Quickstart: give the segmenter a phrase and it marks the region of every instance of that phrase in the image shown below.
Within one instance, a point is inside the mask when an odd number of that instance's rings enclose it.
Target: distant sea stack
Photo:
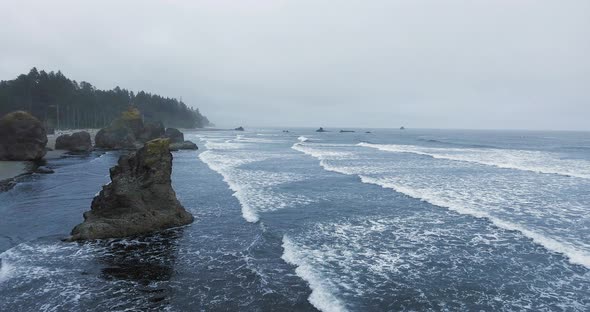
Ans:
[[[169,139],[156,139],[148,142],[136,152],[129,155],[121,156],[117,165],[110,169],[111,183],[105,185],[92,202],[90,211],[84,212],[84,222],[78,225],[72,230],[70,240],[77,240],[118,238],[147,233],[192,223],[194,218],[179,202],[171,185],[172,155],[169,150]]]
[[[234,129],[236,131],[244,131],[245,129],[241,126]]]
[[[135,149],[140,147],[147,141],[164,136],[164,126],[160,123],[152,123],[144,124],[140,111],[135,108],[131,108],[122,113],[120,117],[114,120],[109,126],[102,129],[96,134],[95,141],[95,147],[105,149]]]
[[[29,113],[22,111],[17,111],[5,115],[0,120],[0,160],[16,160],[20,161],[39,160],[45,156],[46,152],[47,137],[45,129],[40,121]]]
[[[184,134],[176,128],[167,128],[165,132],[165,137],[170,140],[170,151],[185,150],[197,150],[198,148],[196,144],[190,141],[184,139]]]
[[[321,127],[317,130],[315,131],[318,132],[327,132],[326,129],[325,131],[323,127]]]

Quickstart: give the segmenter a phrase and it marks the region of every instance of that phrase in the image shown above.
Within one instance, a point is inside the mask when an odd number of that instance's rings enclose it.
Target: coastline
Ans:
[[[24,161],[0,161],[0,192],[10,190],[16,183],[15,179],[20,176],[28,174],[32,172],[33,164],[32,162]]]
[[[86,131],[90,133],[92,142],[94,145],[94,137],[99,129],[71,129],[67,130],[60,130],[55,132],[57,133],[47,135],[48,142],[47,143],[46,148],[48,148],[47,153],[39,163],[32,161],[8,161],[0,160],[0,192],[8,191],[16,185],[18,177],[33,173],[40,164],[41,163],[61,158],[69,151],[65,150],[55,150],[55,143],[58,136],[65,134],[70,134],[81,131]]]

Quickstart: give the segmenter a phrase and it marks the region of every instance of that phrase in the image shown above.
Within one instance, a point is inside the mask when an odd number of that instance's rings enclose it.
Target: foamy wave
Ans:
[[[429,156],[434,158],[468,162],[508,169],[512,169],[542,173],[570,176],[587,179],[590,179],[590,162],[584,160],[566,159],[561,159],[559,155],[554,153],[537,151],[513,150],[482,148],[475,149],[471,148],[436,148],[407,145],[392,145],[365,143],[363,142],[357,146],[367,147],[389,152],[408,153]]]
[[[12,277],[14,271],[14,267],[6,260],[5,260],[0,257],[0,284],[8,280]]]
[[[271,172],[259,170],[245,169],[239,168],[243,165],[265,160],[270,159],[272,155],[257,154],[251,151],[243,152],[235,152],[232,154],[219,154],[211,150],[200,153],[199,158],[213,170],[222,175],[223,179],[234,193],[233,195],[238,199],[242,208],[242,216],[249,222],[259,222],[259,217],[258,213],[264,211],[271,211],[285,208],[291,205],[298,204],[306,204],[310,202],[308,198],[302,195],[293,195],[275,192],[271,189],[274,186],[306,179],[305,175],[281,172]]]
[[[330,159],[343,159],[351,156],[353,154],[349,152],[335,151],[328,151],[322,150],[305,145],[301,143],[295,143],[292,147],[292,149],[302,152],[308,155],[312,156],[321,160]]]
[[[306,142],[310,140],[310,139],[304,136],[301,136],[297,138],[300,142]]]
[[[489,180],[481,180],[478,176],[470,175],[450,183],[444,176],[429,173],[427,167],[429,162],[421,161],[407,167],[402,164],[378,164],[361,160],[357,154],[347,155],[345,151],[335,151],[330,148],[319,147],[296,144],[293,148],[319,159],[322,167],[326,170],[348,175],[358,175],[364,183],[376,184],[441,207],[445,207],[456,212],[490,220],[494,224],[501,228],[518,231],[538,244],[551,251],[563,254],[573,263],[590,267],[590,245],[574,231],[569,230],[573,225],[571,217],[586,212],[583,203],[574,201],[570,202],[560,196],[553,196],[554,204],[539,202],[539,205],[550,205],[540,210],[535,204],[536,194],[544,188],[550,189],[561,186],[564,178],[556,176],[546,181],[544,186],[535,186],[538,181],[534,178],[527,180],[522,173],[519,177],[527,188],[513,189],[518,183],[510,180],[514,175],[501,175],[497,177],[499,184],[483,183]],[[511,205],[520,212],[516,215],[505,209],[505,205]],[[543,222],[549,218],[555,219],[550,223]]]
[[[283,238],[282,246],[284,251],[282,258],[284,261],[297,267],[296,270],[296,274],[308,283],[312,291],[311,295],[308,299],[311,304],[318,309],[325,312],[338,312],[347,311],[344,305],[333,293],[332,287],[328,285],[318,272],[316,272],[312,266],[306,263],[305,259],[305,255],[303,251],[285,235]]]
[[[545,236],[518,224],[497,218],[484,211],[479,210],[464,206],[458,203],[446,200],[440,197],[426,189],[415,189],[403,186],[392,182],[387,179],[383,179],[360,175],[360,179],[364,183],[379,185],[384,188],[388,188],[411,197],[417,199],[427,202],[436,206],[447,208],[461,214],[465,214],[480,218],[485,218],[489,220],[495,225],[501,228],[518,231],[538,244],[551,251],[557,252],[566,255],[572,263],[581,265],[590,268],[590,253],[579,249],[565,242],[562,242]]]
[[[0,272],[0,284],[1,284],[19,276],[25,276],[30,280],[38,279],[44,277],[50,276],[60,272],[61,271],[56,269],[50,270],[37,264],[30,263],[34,260],[30,256],[35,255],[45,256],[53,254],[63,248],[63,247],[57,244],[47,245],[31,245],[28,243],[22,243],[0,254],[1,263]]]
[[[219,157],[210,151],[205,151],[198,155],[200,159],[209,166],[209,168],[217,172],[223,176],[223,180],[227,183],[232,191],[234,191],[234,196],[239,199],[242,207],[242,216],[249,222],[255,222],[259,221],[259,217],[255,211],[249,206],[247,201],[245,200],[246,196],[242,193],[242,189],[239,183],[233,180],[231,170],[234,168],[247,163],[256,161],[256,159],[240,159]]]

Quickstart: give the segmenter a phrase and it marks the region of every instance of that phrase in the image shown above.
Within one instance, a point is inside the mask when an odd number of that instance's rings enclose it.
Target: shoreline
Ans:
[[[99,130],[100,129],[69,129],[67,130],[57,130],[55,134],[51,134],[47,135],[47,139],[48,139],[46,147],[48,149],[44,157],[38,161],[22,161],[0,160],[0,192],[4,192],[13,188],[18,182],[18,178],[35,172],[36,168],[42,165],[46,165],[47,161],[58,159],[63,157],[69,151],[65,150],[55,150],[55,143],[58,136],[65,134],[70,134],[81,131],[88,131],[91,135],[92,144],[94,144],[94,137]]]
[[[29,174],[33,172],[34,163],[30,161],[0,161],[0,192],[7,191],[14,187],[17,184],[16,179],[19,177]]]

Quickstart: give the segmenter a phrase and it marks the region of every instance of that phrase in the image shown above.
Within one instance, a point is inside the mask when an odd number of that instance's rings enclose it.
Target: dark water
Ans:
[[[316,133],[308,129],[291,129],[290,134],[268,128],[241,133],[216,131],[189,133],[187,138],[199,143],[200,151],[174,152],[173,184],[180,200],[197,218],[195,224],[144,237],[83,243],[65,243],[60,241],[82,218],[94,195],[108,179],[108,168],[116,163],[117,153],[95,154],[88,157],[70,157],[50,162],[56,174],[28,176],[11,191],[0,194],[0,311],[61,311],[84,310],[117,311],[133,310],[204,311],[348,311],[441,311],[472,310],[590,311],[590,133],[562,132],[457,131],[425,130],[374,130],[370,133]]]

